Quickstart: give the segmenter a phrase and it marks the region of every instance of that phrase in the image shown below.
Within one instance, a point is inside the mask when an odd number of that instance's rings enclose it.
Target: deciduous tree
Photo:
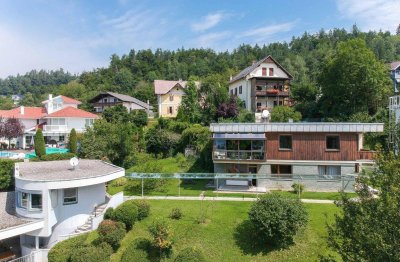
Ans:
[[[24,131],[24,127],[22,123],[18,119],[14,118],[9,118],[4,122],[3,129],[3,136],[8,140],[9,144],[9,147],[10,149],[10,145],[11,139],[16,138],[23,135]]]

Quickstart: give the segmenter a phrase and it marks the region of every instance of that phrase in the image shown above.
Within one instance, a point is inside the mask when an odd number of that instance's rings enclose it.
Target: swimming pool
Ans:
[[[46,154],[64,153],[68,153],[69,151],[68,149],[62,148],[46,148]],[[35,152],[27,154],[26,153],[25,158],[27,158],[28,159],[36,157],[36,156]]]
[[[10,152],[4,151],[0,151],[0,158],[9,158],[15,156],[16,156],[19,154],[17,153]]]

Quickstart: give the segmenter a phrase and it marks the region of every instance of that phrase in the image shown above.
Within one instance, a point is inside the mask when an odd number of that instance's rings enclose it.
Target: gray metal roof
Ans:
[[[266,138],[264,133],[250,133],[238,134],[220,133],[214,133],[213,138],[216,139],[237,139],[256,140],[265,140]]]
[[[104,92],[89,100],[93,102],[95,100],[99,97],[105,95],[109,95],[119,99],[120,100],[124,102],[128,102],[135,103],[144,108],[147,109],[152,109],[152,106],[150,106],[150,108],[148,104],[140,100],[135,98],[128,95],[111,92]]]
[[[81,179],[98,177],[108,175],[125,170],[123,168],[98,160],[80,159],[78,167],[73,170],[68,160],[53,161],[25,162],[17,163],[19,171],[19,179],[39,181],[60,181]]]
[[[378,132],[383,132],[384,127],[384,123],[350,123],[342,122],[344,123],[318,122],[300,122],[298,123],[215,123],[210,125],[210,131],[216,133],[254,133],[277,132],[348,132],[355,133]]]

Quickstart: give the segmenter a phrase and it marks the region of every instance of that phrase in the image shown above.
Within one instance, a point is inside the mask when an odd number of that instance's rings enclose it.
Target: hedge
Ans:
[[[100,242],[104,242],[110,245],[113,249],[113,250],[117,250],[120,246],[120,242],[124,237],[126,233],[125,226],[122,222],[118,222],[110,220],[103,220],[98,227],[99,239]]]
[[[150,206],[148,202],[144,200],[135,200],[133,203],[137,206],[138,210],[138,214],[137,216],[138,220],[141,220],[149,216],[150,212]]]
[[[130,230],[136,221],[138,217],[138,208],[134,201],[135,200],[128,200],[123,203],[116,208],[113,213],[113,220],[119,221],[125,224],[127,230]]]
[[[14,184],[14,165],[15,161],[7,159],[0,159],[0,190],[5,190],[11,188]]]
[[[126,250],[123,254],[121,260],[121,262],[148,262],[150,261],[149,257],[149,252],[151,252],[151,240],[144,238],[137,238],[128,246]]]
[[[37,157],[31,158],[30,161],[49,161],[64,160],[68,160],[76,156],[76,154],[72,153],[54,153],[52,154],[47,154],[42,156],[41,158]]]
[[[101,243],[97,246],[90,245],[86,245],[79,247],[73,252],[69,261],[74,262],[108,262],[110,257],[113,253],[113,251],[112,247],[108,244],[103,242],[104,243]]]
[[[88,234],[83,234],[76,237],[68,239],[64,241],[58,243],[52,248],[51,249],[48,254],[48,262],[69,262],[71,258],[71,257],[77,250],[79,248],[83,246],[88,236]]]
[[[174,262],[204,262],[206,261],[205,257],[201,251],[201,250],[191,247],[187,247],[181,251],[175,259]]]

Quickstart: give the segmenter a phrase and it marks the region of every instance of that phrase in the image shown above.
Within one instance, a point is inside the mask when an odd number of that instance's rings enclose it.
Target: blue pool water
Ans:
[[[46,148],[46,154],[62,153],[66,153],[70,150],[63,148]],[[36,157],[36,155],[34,151],[33,153],[27,154],[25,156],[25,158],[31,159],[30,158]]]
[[[5,151],[0,151],[0,158],[9,158],[15,155],[18,155],[18,153],[9,152]]]

